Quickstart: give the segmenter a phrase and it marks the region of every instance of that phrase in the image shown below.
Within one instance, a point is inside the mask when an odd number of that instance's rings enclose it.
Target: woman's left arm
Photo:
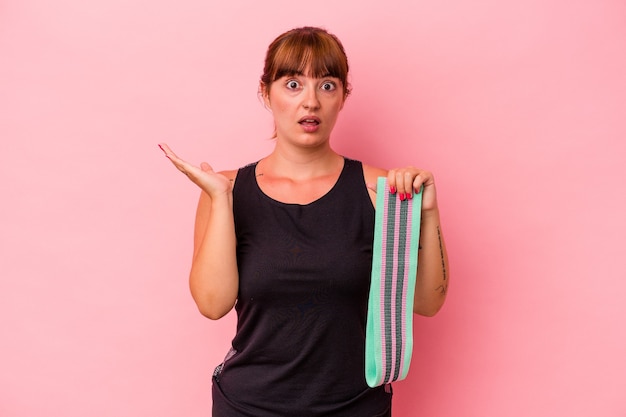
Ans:
[[[413,198],[414,193],[423,186],[420,243],[418,254],[419,261],[414,298],[414,313],[426,316],[433,316],[439,311],[445,300],[449,284],[449,269],[447,253],[440,221],[434,177],[430,172],[413,167],[407,167],[399,169],[393,169],[387,172],[387,182],[392,192],[401,200]]]

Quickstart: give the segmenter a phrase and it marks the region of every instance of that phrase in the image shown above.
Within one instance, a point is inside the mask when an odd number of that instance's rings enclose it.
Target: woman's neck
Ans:
[[[343,157],[338,154],[328,146],[318,149],[287,149],[283,147],[276,146],[273,152],[265,158],[260,161],[257,167],[257,174],[268,175],[275,177],[282,177],[289,178],[296,181],[309,179],[327,175],[334,173],[341,169],[343,165]]]

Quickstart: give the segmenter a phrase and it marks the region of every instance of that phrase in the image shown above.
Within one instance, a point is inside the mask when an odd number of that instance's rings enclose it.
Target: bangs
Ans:
[[[297,75],[303,75],[315,78],[319,78],[331,76],[340,79],[345,87],[348,70],[344,52],[334,43],[329,42],[325,39],[314,36],[308,36],[295,36],[290,39],[286,39],[284,43],[279,47],[275,56],[274,67],[271,75],[271,80],[274,81],[284,76]]]

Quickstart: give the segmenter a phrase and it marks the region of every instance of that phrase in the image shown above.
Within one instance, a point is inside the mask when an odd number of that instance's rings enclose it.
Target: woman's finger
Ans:
[[[177,157],[174,153],[169,147],[166,143],[159,143],[158,145],[159,147],[164,153],[166,157],[170,158],[172,157],[177,158]]]
[[[207,163],[206,162],[202,162],[200,165],[201,170],[205,172],[213,172],[213,170],[211,166]]]
[[[396,183],[396,175],[395,177],[396,169],[392,169],[388,171],[387,176],[387,183],[389,187],[392,194],[395,194],[397,190]]]
[[[188,176],[195,167],[185,161],[181,159],[171,150],[167,144],[163,143],[158,144],[159,148],[163,151],[166,157],[174,164],[177,169],[183,173]]]

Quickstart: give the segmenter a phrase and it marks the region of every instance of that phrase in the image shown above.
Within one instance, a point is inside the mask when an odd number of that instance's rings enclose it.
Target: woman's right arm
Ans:
[[[202,190],[197,209],[194,233],[194,249],[189,281],[192,296],[202,314],[211,319],[219,319],[228,313],[233,307],[237,298],[239,281],[236,254],[236,238],[234,225],[232,189],[236,170],[217,173],[206,163],[202,163],[199,168],[177,157],[166,144],[158,145],[174,165]]]
[[[232,191],[211,197],[206,192],[202,190],[197,209],[194,233],[194,250],[189,282],[192,296],[202,314],[211,319],[219,319],[228,313],[236,302],[238,291],[238,273],[236,257],[236,241],[232,205]]]

